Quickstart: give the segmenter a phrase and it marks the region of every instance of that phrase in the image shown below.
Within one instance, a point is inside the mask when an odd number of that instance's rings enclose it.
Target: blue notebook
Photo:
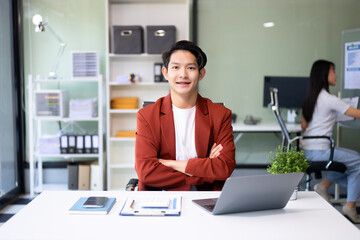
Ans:
[[[72,214],[87,214],[104,215],[108,214],[115,203],[116,202],[116,198],[108,198],[104,206],[102,207],[91,207],[91,208],[82,206],[87,199],[87,197],[82,197],[69,209],[69,213]]]

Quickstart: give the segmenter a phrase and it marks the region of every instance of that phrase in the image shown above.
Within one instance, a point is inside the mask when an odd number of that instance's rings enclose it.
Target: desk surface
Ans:
[[[239,123],[235,123],[231,126],[233,126],[233,131],[236,132],[279,132],[281,131],[280,127],[278,123],[274,121],[271,121],[267,122],[261,122],[255,125],[247,125],[241,122]],[[286,125],[289,132],[301,132],[302,130],[301,128],[301,124],[295,123],[287,123]]]
[[[213,216],[191,202],[192,199],[212,197],[217,197],[221,192],[175,192],[184,196],[181,217],[139,217],[119,216],[120,211],[127,196],[135,195],[174,194],[174,192],[115,192],[110,191],[104,192],[72,191],[45,191],[36,198],[0,228],[0,239],[132,239],[183,239],[275,239],[279,240],[284,239],[324,239],[328,240],[335,239],[360,239],[360,231],[328,203],[314,192],[299,192],[297,201],[290,201],[284,209],[224,215]],[[69,215],[68,210],[78,199],[90,195],[117,197],[117,201],[108,215]]]

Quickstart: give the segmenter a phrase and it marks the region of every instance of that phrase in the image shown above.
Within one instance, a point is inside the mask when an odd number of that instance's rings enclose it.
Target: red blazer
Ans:
[[[137,172],[139,180],[139,190],[163,190],[186,191],[190,190],[191,185],[197,185],[197,190],[221,190],[225,180],[230,176],[235,167],[235,150],[231,120],[231,111],[220,104],[216,104],[209,100],[198,95],[196,106],[195,125],[195,142],[198,158],[189,159],[185,172],[191,174],[192,176],[184,174],[162,164],[158,160],[158,158],[176,160],[175,130],[173,116],[171,99],[170,94],[165,97],[161,98],[154,104],[149,105],[138,111],[137,118],[137,128],[135,148],[135,168]],[[219,156],[215,158],[208,158],[211,148],[214,143],[224,146]]]

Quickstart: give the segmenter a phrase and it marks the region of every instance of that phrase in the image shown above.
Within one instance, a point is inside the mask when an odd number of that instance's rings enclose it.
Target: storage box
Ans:
[[[113,26],[113,52],[116,54],[140,54],[144,52],[143,49],[143,28],[140,26],[132,25],[134,26]]]
[[[150,54],[161,54],[162,52],[170,50],[171,46],[175,43],[176,28],[172,25],[167,25],[169,26],[147,26],[147,52]]]
[[[68,106],[67,101],[67,92],[62,90],[39,90],[35,91],[35,116],[40,117],[63,117],[67,116],[68,109],[67,106]]]

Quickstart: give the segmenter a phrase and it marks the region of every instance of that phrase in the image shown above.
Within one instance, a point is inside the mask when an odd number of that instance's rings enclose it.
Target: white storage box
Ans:
[[[38,90],[34,92],[35,96],[35,116],[38,117],[66,117],[67,115],[68,104],[67,103],[67,92],[62,90]]]

